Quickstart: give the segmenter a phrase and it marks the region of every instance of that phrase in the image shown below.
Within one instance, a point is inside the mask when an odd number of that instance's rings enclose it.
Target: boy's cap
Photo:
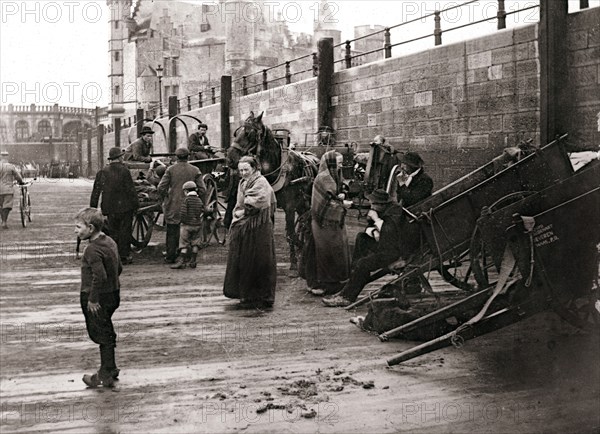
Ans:
[[[175,154],[177,158],[182,159],[188,158],[189,154],[189,152],[187,148],[180,147],[182,148],[176,148]]]
[[[195,182],[191,181],[188,181],[183,184],[183,190],[196,190],[197,188],[197,186]]]

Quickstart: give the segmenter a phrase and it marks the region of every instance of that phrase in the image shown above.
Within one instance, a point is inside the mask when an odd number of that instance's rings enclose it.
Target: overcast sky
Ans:
[[[104,106],[108,104],[108,25],[109,11],[106,1],[22,1],[0,0],[0,103],[51,105],[55,103],[68,106],[84,107]],[[272,1],[269,7],[281,10],[290,23],[291,31],[311,32],[315,20],[327,20],[342,30],[342,39],[353,39],[353,27],[357,25],[378,24],[391,26],[464,1],[411,1],[374,0],[368,1],[346,0],[329,1],[327,14],[319,14],[316,0]],[[462,9],[446,13],[444,28],[495,14],[497,0],[481,0]],[[473,28],[444,34],[445,44],[495,30],[495,22]],[[419,21],[399,34],[392,35],[393,44],[400,37],[411,38],[432,32],[432,21],[423,23]],[[508,17],[508,27],[538,22],[537,9]],[[538,0],[506,0],[507,11],[515,10],[516,5],[536,5]],[[432,44],[431,40],[401,49],[406,53],[424,49]],[[579,0],[569,0],[570,11],[578,10]],[[590,0],[590,7],[600,6],[600,0]],[[169,0],[170,8],[175,1]]]

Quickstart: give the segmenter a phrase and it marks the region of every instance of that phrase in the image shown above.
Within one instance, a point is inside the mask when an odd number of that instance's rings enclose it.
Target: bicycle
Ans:
[[[32,182],[26,182],[26,183],[19,185],[21,194],[20,195],[20,201],[19,201],[21,221],[23,228],[27,227],[28,223],[32,222],[31,213],[31,202],[28,188],[32,185]]]

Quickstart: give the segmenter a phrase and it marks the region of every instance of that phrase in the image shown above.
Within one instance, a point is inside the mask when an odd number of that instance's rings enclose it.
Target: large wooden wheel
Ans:
[[[204,219],[203,238],[204,244],[209,244],[213,238],[220,244],[225,244],[227,230],[223,224],[223,218],[226,207],[221,203],[219,199],[217,183],[214,177],[210,174],[203,175],[203,180],[206,186],[206,201]]]
[[[588,296],[582,297],[575,297],[568,300],[562,304],[554,308],[555,312],[563,319],[572,325],[582,330],[589,332],[600,332],[600,300],[596,291],[592,291]]]
[[[582,294],[574,295],[570,298],[565,300],[560,300],[554,308],[555,312],[563,319],[579,329],[589,332],[600,333],[600,281],[598,277],[600,274],[600,243],[596,247],[596,261],[595,270],[592,270],[590,289]],[[592,277],[594,273],[596,277]]]
[[[131,245],[137,249],[145,248],[148,244],[152,236],[154,224],[158,216],[158,211],[147,210],[145,211],[138,211],[134,216],[132,226],[132,232]]]
[[[495,268],[494,260],[492,256],[492,252],[493,248],[499,249],[497,245],[493,246],[486,245],[481,233],[481,229],[478,224],[474,230],[471,240],[469,249],[470,269],[477,284],[477,289],[480,290],[487,288],[490,284],[489,270],[493,267]],[[492,213],[504,207],[514,203],[536,192],[528,191],[521,191],[508,194],[495,202],[489,206],[486,212]],[[503,232],[498,234],[499,237],[506,237]],[[503,250],[494,252],[496,254],[501,254]]]

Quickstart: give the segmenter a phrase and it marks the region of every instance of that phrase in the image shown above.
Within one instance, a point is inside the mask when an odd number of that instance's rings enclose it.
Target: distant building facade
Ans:
[[[214,87],[219,87],[221,75],[231,75],[234,80],[293,59],[315,53],[318,40],[325,37],[333,37],[335,45],[340,43],[342,33],[326,20],[316,20],[312,35],[291,32],[282,16],[273,9],[273,3],[265,0],[216,0],[202,4],[193,4],[176,1],[163,2],[146,0],[107,0],[111,10],[109,43],[111,96],[108,112],[112,117],[130,117],[137,108],[149,109],[158,105],[160,100],[165,108],[168,98],[174,95],[181,99],[190,95],[197,99],[200,91],[205,99]],[[294,65],[296,70],[310,69],[312,62],[310,55],[300,64]],[[327,1],[321,0],[319,16],[327,16]],[[260,75],[248,78],[248,86],[260,81]],[[157,72],[159,65],[163,69],[159,87]],[[234,90],[240,83],[234,84]]]
[[[75,141],[79,132],[83,133],[89,128],[94,128],[96,124],[95,120],[96,110],[76,107],[66,107],[56,104],[52,106],[37,106],[33,104],[26,106],[17,106],[10,104],[6,106],[0,106],[0,143],[14,143],[37,142],[47,140],[51,137],[56,140]]]

